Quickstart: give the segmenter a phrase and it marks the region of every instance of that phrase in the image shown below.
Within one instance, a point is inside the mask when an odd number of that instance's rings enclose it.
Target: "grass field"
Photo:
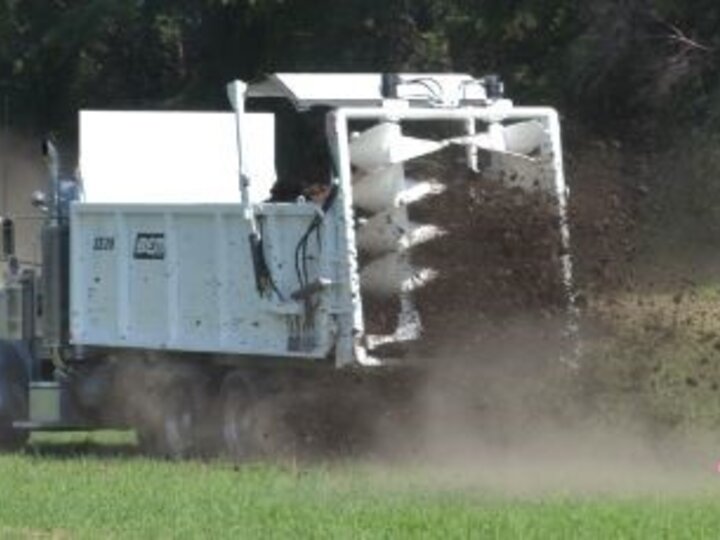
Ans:
[[[714,466],[720,455],[720,438],[703,439],[689,433],[689,426],[698,426],[710,434],[717,433],[720,336],[710,332],[720,319],[714,290],[679,302],[670,295],[643,298],[643,304],[625,299],[612,306],[612,316],[627,334],[600,351],[589,375],[601,382],[594,406],[605,421],[599,433],[569,431],[548,436],[562,455],[524,448],[520,460],[498,463],[472,453],[444,471],[415,462],[296,464],[292,463],[236,465],[225,462],[173,462],[153,460],[138,455],[132,434],[114,433],[34,436],[32,445],[23,454],[0,456],[0,539],[149,538],[375,538],[604,539],[720,539],[720,476]],[[654,413],[654,423],[664,428],[661,435],[649,440],[623,437],[626,422],[632,424],[638,404]],[[691,443],[691,451],[671,445],[671,434]],[[667,461],[643,465],[658,453]]]
[[[720,479],[709,473],[707,484],[696,492],[673,496],[650,493],[630,496],[620,494],[587,496],[561,492],[516,496],[469,484],[439,484],[410,469],[363,465],[341,465],[309,467],[188,462],[176,463],[150,460],[136,456],[125,435],[101,435],[99,443],[82,436],[43,439],[24,454],[0,457],[0,538],[458,538],[520,538],[524,539],[587,538],[718,538],[720,534],[720,490],[713,487]]]

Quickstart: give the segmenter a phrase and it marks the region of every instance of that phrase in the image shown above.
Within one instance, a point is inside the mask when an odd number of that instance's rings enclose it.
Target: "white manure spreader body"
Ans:
[[[32,203],[44,211],[41,265],[20,264],[14,254],[13,215],[2,216],[4,277],[0,294],[0,445],[9,449],[22,444],[30,431],[134,426],[147,447],[168,455],[183,455],[211,445],[242,458],[266,446],[257,432],[257,405],[291,387],[311,388],[325,378],[339,381],[353,366],[373,371],[400,363],[398,351],[422,340],[426,329],[418,293],[443,275],[443,269],[414,262],[417,247],[446,242],[448,233],[439,223],[411,221],[413,205],[430,204],[447,189],[440,179],[411,179],[406,170],[416,162],[455,152],[469,169],[529,195],[540,192],[550,198],[557,223],[556,267],[566,304],[568,331],[574,331],[575,317],[564,182],[558,118],[552,109],[516,107],[502,96],[502,85],[495,76],[478,79],[458,74],[276,74],[258,83],[233,82],[228,87],[232,112],[81,111],[79,118],[79,177],[64,177],[53,145],[45,146],[50,171],[47,191],[35,194]],[[385,322],[379,332],[371,321],[379,312]]]

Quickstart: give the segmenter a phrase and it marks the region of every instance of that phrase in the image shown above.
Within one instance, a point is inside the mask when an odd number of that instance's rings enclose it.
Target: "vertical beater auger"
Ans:
[[[333,116],[334,144],[338,145],[339,176],[338,181],[345,198],[350,199],[354,220],[348,220],[347,227],[354,229],[348,236],[359,252],[349,255],[355,260],[347,268],[357,267],[357,275],[351,278],[355,291],[354,336],[370,354],[383,346],[418,340],[423,334],[422,314],[414,301],[414,294],[442,275],[443,268],[413,265],[413,250],[426,243],[443,242],[447,232],[440,223],[412,223],[407,212],[415,203],[427,202],[442,194],[447,186],[439,179],[415,180],[405,176],[406,165],[414,160],[454,147],[466,147],[467,167],[472,171],[480,170],[479,156],[485,157],[481,172],[486,178],[528,194],[543,194],[551,199],[558,225],[558,272],[564,292],[567,318],[566,333],[576,344],[578,331],[567,206],[568,191],[564,178],[558,116],[554,109],[515,107],[509,100],[487,94],[487,81],[458,81],[429,76],[418,79],[403,75],[397,85],[416,98],[420,92],[424,99],[383,99],[372,106],[339,107]],[[447,123],[458,125],[465,133],[440,139],[422,138],[405,135],[406,125],[425,123],[425,132],[431,131],[433,124],[442,128]],[[366,302],[380,307],[386,320],[388,308],[395,311],[394,321],[381,335],[367,332],[368,313],[362,310]],[[351,124],[374,124],[361,132],[351,132]],[[368,362],[364,350],[356,357]],[[480,91],[478,95],[467,91],[471,86]],[[463,97],[458,97],[458,88],[463,88]]]

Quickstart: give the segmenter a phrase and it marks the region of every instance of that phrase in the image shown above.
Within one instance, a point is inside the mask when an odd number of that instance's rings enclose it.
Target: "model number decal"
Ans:
[[[111,236],[94,236],[92,247],[93,251],[113,251],[115,247],[115,238]]]
[[[135,240],[133,255],[133,259],[146,260],[161,260],[165,259],[166,248],[165,243],[165,233],[138,233]]]

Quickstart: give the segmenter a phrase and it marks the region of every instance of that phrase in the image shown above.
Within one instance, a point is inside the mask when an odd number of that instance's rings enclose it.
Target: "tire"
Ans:
[[[143,452],[153,456],[171,459],[184,459],[198,456],[201,452],[200,438],[203,431],[202,422],[208,413],[206,404],[204,382],[204,378],[186,375],[171,378],[159,387],[150,388],[144,397],[138,397],[132,416],[132,423],[136,429],[139,445]]]
[[[250,461],[274,453],[277,449],[278,438],[283,429],[278,417],[278,410],[272,406],[272,392],[266,391],[260,381],[248,373],[237,371],[228,374],[222,384],[220,405],[221,433],[224,450],[229,458],[239,461]]]
[[[198,412],[193,402],[180,398],[181,391],[172,390],[158,405],[158,410],[162,412],[156,420],[143,422],[138,428],[138,435],[141,448],[148,453],[155,456],[172,459],[182,459],[192,457],[195,452],[195,428]]]
[[[26,420],[28,416],[28,378],[26,368],[19,352],[14,345],[6,342],[0,342],[0,452],[17,451],[25,445],[29,437],[29,432],[22,430],[13,429],[13,422],[20,420]]]

